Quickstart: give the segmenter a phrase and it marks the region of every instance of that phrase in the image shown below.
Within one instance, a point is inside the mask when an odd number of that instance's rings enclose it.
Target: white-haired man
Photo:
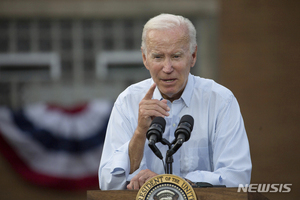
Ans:
[[[119,95],[115,103],[111,114],[99,169],[99,182],[101,190],[110,189],[138,189],[149,179],[159,174],[164,174],[165,170],[161,161],[152,151],[147,144],[146,133],[154,117],[164,117],[166,121],[166,126],[163,138],[169,141],[174,141],[174,133],[182,116],[189,113],[194,119],[194,127],[190,138],[174,155],[173,174],[184,178],[192,182],[207,182],[214,185],[225,185],[229,187],[236,187],[240,184],[250,183],[252,165],[250,155],[249,145],[238,103],[234,96],[229,90],[213,81],[190,74],[190,70],[195,64],[197,55],[196,31],[193,25],[188,19],[181,16],[166,14],[161,14],[149,20],[144,27],[142,37],[142,56],[145,67],[149,70],[151,78],[132,85]],[[157,142],[158,148],[164,156],[169,147]]]

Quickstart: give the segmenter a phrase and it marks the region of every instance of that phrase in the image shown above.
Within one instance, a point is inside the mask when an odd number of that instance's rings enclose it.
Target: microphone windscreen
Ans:
[[[162,126],[163,133],[165,131],[165,127],[166,123],[165,119],[162,117],[155,117],[152,122],[150,126],[150,127],[154,124],[158,124]]]
[[[184,115],[181,119],[179,123],[180,124],[185,122],[191,125],[191,132],[193,130],[194,120],[192,116],[188,115]]]

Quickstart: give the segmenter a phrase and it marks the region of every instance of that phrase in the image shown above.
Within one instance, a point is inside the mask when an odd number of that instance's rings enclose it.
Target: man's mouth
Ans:
[[[176,80],[174,79],[163,79],[164,82],[170,83]]]

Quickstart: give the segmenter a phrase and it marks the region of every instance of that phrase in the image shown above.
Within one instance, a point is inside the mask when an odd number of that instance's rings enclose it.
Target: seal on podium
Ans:
[[[164,174],[162,175],[158,175],[152,178],[145,183],[140,189],[137,194],[136,199],[137,200],[197,200],[196,194],[195,193],[192,187],[187,181],[180,177],[170,174]]]

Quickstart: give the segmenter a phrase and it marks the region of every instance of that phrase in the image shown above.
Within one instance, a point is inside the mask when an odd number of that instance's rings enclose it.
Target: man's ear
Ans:
[[[147,63],[147,58],[144,52],[143,48],[141,48],[142,55],[143,61],[143,63],[147,70],[148,69],[149,70]]]
[[[191,67],[194,67],[195,64],[197,59],[197,47],[196,45],[194,53],[192,53],[192,56]]]

